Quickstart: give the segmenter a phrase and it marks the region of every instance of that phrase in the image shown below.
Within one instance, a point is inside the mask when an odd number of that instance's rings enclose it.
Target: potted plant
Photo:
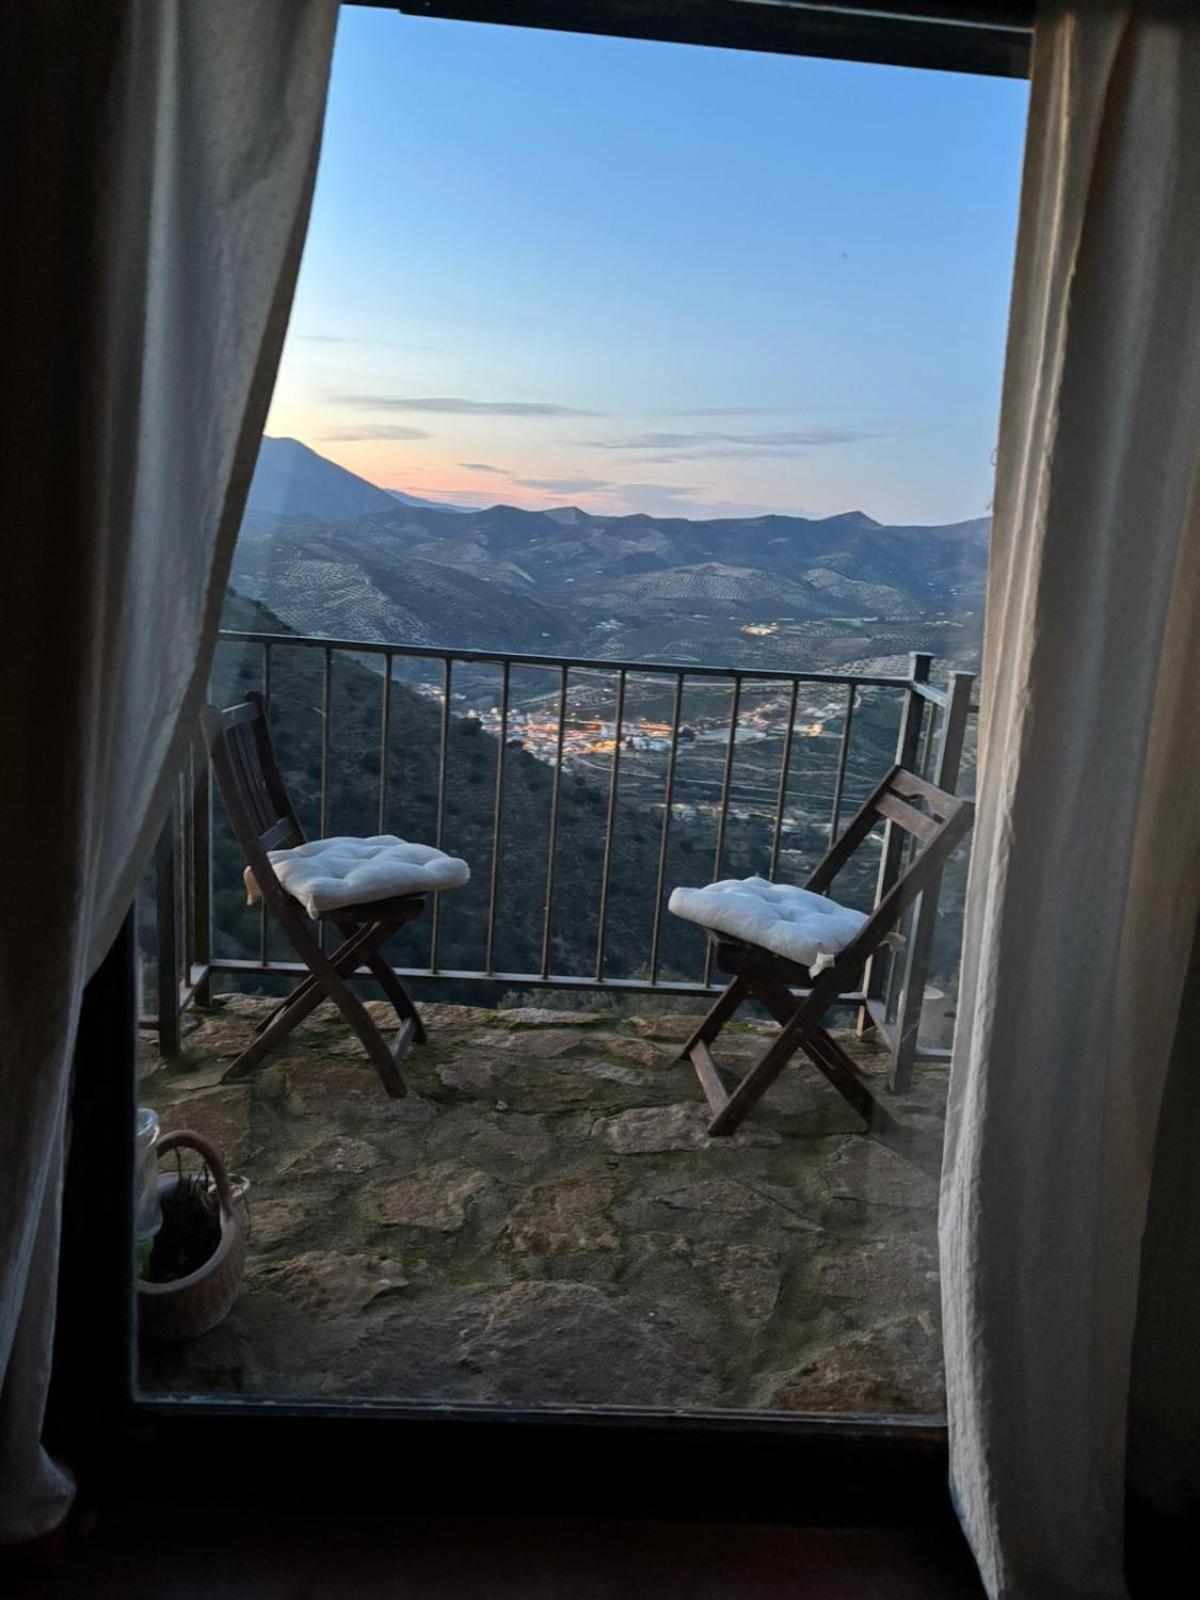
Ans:
[[[247,1245],[247,1219],[243,1184],[235,1192],[218,1150],[200,1134],[182,1129],[164,1136],[156,1142],[159,1157],[173,1150],[192,1149],[205,1163],[199,1174],[185,1173],[177,1159],[176,1172],[157,1176],[157,1196],[162,1219],[148,1252],[138,1282],[139,1322],[142,1333],[158,1339],[180,1343],[210,1330],[222,1321],[234,1302],[243,1277]]]

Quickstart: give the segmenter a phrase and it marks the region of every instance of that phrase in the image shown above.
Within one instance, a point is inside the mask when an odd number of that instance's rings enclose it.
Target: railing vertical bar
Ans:
[[[198,970],[195,995],[197,1005],[206,1006],[211,1002],[212,924],[211,825],[211,771],[206,747],[200,738],[193,745],[192,833],[191,837],[193,894],[194,960]]]
[[[484,968],[485,972],[490,973],[494,970],[495,929],[499,883],[506,751],[507,747],[510,693],[511,663],[504,661],[501,672],[500,721],[493,813],[492,848]]]
[[[669,839],[672,814],[684,685],[684,673],[679,673],[676,677],[671,726],[671,736],[666,776],[656,884],[649,975],[652,986],[657,981],[664,895],[668,863]]]
[[[444,817],[447,781],[448,744],[450,713],[452,694],[452,658],[446,657],[443,661],[442,703],[440,725],[436,816],[435,821],[435,847],[441,850],[444,836]],[[434,894],[432,898],[430,957],[429,970],[432,975],[437,972],[441,916],[440,911],[440,895]]]
[[[918,1051],[921,1015],[936,924],[942,875],[939,871],[915,903],[912,914],[912,931],[904,953],[903,972],[897,1015],[896,1038],[889,1083],[896,1093],[909,1090]],[[941,722],[941,734],[933,781],[937,787],[953,793],[958,785],[966,727],[974,683],[973,674],[953,673]]]
[[[272,645],[268,642],[264,642],[262,656],[261,687],[265,711],[269,723],[271,706],[272,684]],[[269,923],[265,899],[260,897],[258,905],[258,935],[260,963],[265,966],[269,959]]]
[[[799,679],[793,681],[790,697],[786,731],[781,760],[780,776],[777,798],[775,824],[770,861],[769,878],[773,883],[777,873],[780,853],[790,765],[798,703]]]
[[[605,835],[599,907],[595,977],[597,981],[604,981],[604,971],[608,900],[615,822],[618,800],[619,773],[626,692],[627,674],[623,669],[619,672],[615,718],[615,732],[610,775],[610,785]]]
[[[172,807],[157,842],[155,856],[156,931],[157,955],[157,1014],[159,1051],[166,1060],[178,1059],[181,1051],[181,1032],[179,1007],[177,878],[176,865],[177,807]]]
[[[385,656],[381,701],[380,763],[378,821],[377,830],[382,836],[386,831],[388,791],[392,677],[393,658],[389,651]]]
[[[952,675],[938,759],[936,785],[950,792],[956,792],[959,783],[968,722],[971,714],[971,696],[975,681],[975,674],[956,672]]]
[[[323,652],[321,717],[322,717],[319,807],[319,835],[323,838],[328,837],[328,784],[330,753],[332,696],[332,648],[325,645]],[[323,919],[320,924],[320,944],[323,953],[328,953],[328,923]]]
[[[181,985],[189,983],[193,957],[192,831],[193,749],[190,744],[181,764],[178,783],[178,804],[180,820],[179,870],[180,874],[180,945],[181,958],[178,975]]]
[[[736,743],[737,726],[740,709],[742,678],[735,673],[733,684],[728,746],[724,766],[712,879],[719,882],[726,833],[728,810]],[[713,947],[711,939],[706,948],[704,971],[704,982],[706,986],[711,982],[713,955]]]
[[[322,720],[319,809],[319,830],[321,837],[326,837],[328,832],[328,786],[330,747],[332,692],[332,650],[327,646],[323,652],[322,695],[321,710]]]
[[[925,716],[924,736],[920,760],[919,775],[931,781],[932,760],[935,743],[935,736],[939,728],[945,728],[945,710],[940,710],[935,704],[930,704]]]
[[[555,762],[552,785],[543,921],[543,930],[540,971],[543,979],[549,975],[550,947],[555,877],[555,863],[568,684],[568,667],[561,668]]]
[[[179,773],[178,801],[179,833],[176,849],[177,868],[179,879],[178,904],[180,927],[178,948],[180,955],[177,965],[177,996],[190,979],[191,953],[190,919],[191,905],[191,858],[189,828],[190,824],[190,776],[185,761]]]
[[[848,685],[843,727],[840,740],[831,810],[829,839],[831,848],[837,841],[839,832],[852,730],[858,687],[853,683]]]
[[[928,682],[932,659],[931,653],[918,652],[911,655],[911,676],[898,729],[896,764],[909,770],[913,768],[919,750],[926,702],[914,685]],[[889,820],[885,824],[874,905],[878,906],[898,878],[904,834]],[[863,987],[869,1001],[884,998],[895,962],[883,960],[884,952],[880,951],[870,958],[864,970]],[[858,1027],[860,1034],[870,1032],[871,1024],[868,1005],[864,1004],[860,1011]]]

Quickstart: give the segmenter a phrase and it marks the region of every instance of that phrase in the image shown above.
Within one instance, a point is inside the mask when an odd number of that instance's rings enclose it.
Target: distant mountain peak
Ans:
[[[837,527],[878,528],[884,525],[860,509],[856,509],[819,519],[820,525],[827,527]]]
[[[277,517],[306,517],[318,521],[340,521],[393,508],[395,503],[385,491],[324,457],[294,438],[263,436],[247,502],[247,511]]]
[[[247,511],[263,519],[304,517],[318,522],[347,522],[361,516],[395,510],[397,502],[422,509],[461,510],[452,504],[421,499],[395,490],[383,489],[325,457],[301,441],[289,436],[263,436],[247,503]]]

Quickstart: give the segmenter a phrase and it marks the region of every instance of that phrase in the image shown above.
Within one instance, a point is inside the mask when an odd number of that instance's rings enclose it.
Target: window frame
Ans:
[[[296,1403],[235,1399],[148,1398],[137,1395],[132,1232],[136,1071],[135,940],[132,914],[87,990],[76,1052],[72,1099],[73,1138],[68,1159],[58,1325],[47,1426],[47,1442],[76,1468],[84,1501],[114,1491],[193,1498],[205,1492],[413,1514],[569,1515],[810,1522],[949,1522],[946,1427],[938,1421],[868,1416],[840,1417],[388,1402]],[[357,0],[408,14],[1001,75],[1026,74],[1032,4],[968,3],[817,4],[801,0],[398,0]]]
[[[836,0],[354,0],[359,4],[388,7],[415,16],[567,31],[1000,76],[1028,76],[1034,0]]]

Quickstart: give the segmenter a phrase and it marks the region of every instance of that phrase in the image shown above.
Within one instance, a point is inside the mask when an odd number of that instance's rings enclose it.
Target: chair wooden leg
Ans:
[[[709,1046],[747,997],[748,991],[740,977],[735,977],[717,999],[701,1022],[682,1047],[678,1059],[690,1061],[715,1119],[722,1114],[729,1100],[729,1091],[722,1080],[719,1067],[713,1060]]]
[[[324,973],[315,969],[325,991],[341,1011],[345,1019],[359,1038],[378,1073],[386,1093],[393,1098],[405,1097],[407,1089],[398,1067],[398,1059],[405,1053],[411,1040],[406,1023],[398,1039],[395,1051],[389,1046],[362,1003],[332,965],[327,963],[328,971]],[[369,930],[378,942],[391,930],[376,923]]]
[[[727,986],[680,1050],[678,1060],[690,1059],[693,1050],[699,1044],[710,1045],[747,997],[749,992],[741,977],[737,975]]]
[[[771,1045],[755,1065],[747,1072],[708,1127],[709,1136],[716,1137],[733,1134],[746,1115],[769,1088],[798,1047],[793,1039],[781,1034]]]
[[[307,993],[317,987],[315,978],[309,975],[279,1001],[277,1005],[259,1021],[254,1031],[256,1036],[265,1032],[280,1014]]]
[[[270,1014],[267,1026],[261,1029],[252,1042],[226,1069],[222,1081],[233,1081],[248,1076],[267,1054],[320,1004],[325,995],[319,987],[300,985],[302,992],[289,997],[285,1004]]]
[[[366,965],[395,1010],[401,1024],[411,1019],[415,1021],[414,1042],[421,1044],[427,1043],[427,1034],[415,1004],[387,962],[376,949],[364,954],[360,964]],[[257,1025],[254,1033],[261,1034],[275,1021],[276,1017],[304,994],[319,986],[316,979],[310,974],[264,1018]],[[348,939],[356,936],[360,925],[332,920],[340,933]],[[336,965],[343,946],[330,957]]]
[[[427,1042],[427,1034],[416,1006],[389,964],[375,947],[363,956],[362,964],[366,965],[396,1012],[398,1020],[402,1025],[411,1020],[415,1025],[409,1042],[423,1044]],[[334,920],[341,933],[347,934],[352,932],[354,925]],[[384,932],[385,939],[393,930],[387,925]]]
[[[863,1119],[870,1131],[894,1131],[897,1125],[892,1117],[867,1089],[850,1058],[820,1025],[820,1020],[828,1006],[824,1004],[799,1027],[796,1022],[809,1007],[808,1001],[798,1004],[786,986],[760,974],[746,979],[752,993],[785,1029],[777,1044],[795,1027],[789,1056],[799,1049]],[[731,1099],[736,1099],[751,1079],[760,1086],[741,1114],[760,1097],[786,1062],[787,1056],[776,1064],[765,1084],[759,1076],[767,1057],[754,1067]]]
[[[232,1081],[244,1077],[327,997],[324,985],[311,975],[293,989],[257,1028],[254,1040],[236,1059],[225,1072],[223,1081]],[[363,946],[369,942],[373,930],[370,925],[359,930],[328,958],[331,967],[339,972],[358,964]]]
[[[340,992],[334,991],[331,996],[362,1043],[379,1076],[386,1093],[392,1098],[403,1098],[408,1092],[398,1066],[398,1057],[407,1051],[410,1040],[402,1035],[398,1043],[404,1048],[394,1053],[356,996],[338,980]]]
[[[800,1047],[817,1068],[863,1119],[869,1132],[895,1134],[899,1127],[893,1117],[868,1090],[850,1058],[827,1032],[818,1026],[813,1028],[802,1040]]]
[[[259,1022],[254,1030],[256,1035],[265,1032],[282,1012],[288,1009],[303,996],[320,987],[315,977],[310,973],[263,1018]],[[361,924],[337,923],[338,930],[343,934],[345,942],[328,958],[337,966],[350,940],[359,937],[364,930]]]
[[[365,958],[365,962],[396,1012],[402,1024],[413,1023],[412,1042],[423,1044],[427,1042],[427,1034],[418,1010],[411,997],[383,956],[376,950]]]
[[[348,988],[342,974],[352,972],[390,930],[386,924],[366,924],[328,958],[300,922],[286,929],[297,952],[305,958],[313,976],[301,983],[243,1054],[239,1056],[224,1075],[227,1080],[245,1076],[326,997],[333,1001],[359,1038],[390,1097],[402,1097],[407,1091],[396,1060],[406,1050],[412,1038],[403,1029],[394,1055],[358,997]]]

